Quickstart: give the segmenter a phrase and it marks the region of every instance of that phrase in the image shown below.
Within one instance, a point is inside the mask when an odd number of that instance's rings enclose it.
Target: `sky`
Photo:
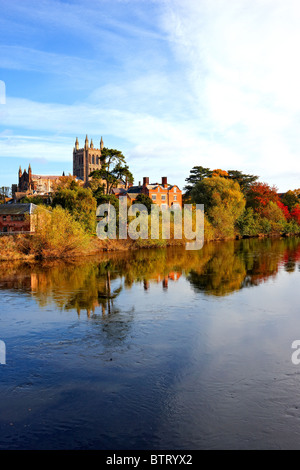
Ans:
[[[72,155],[76,136],[83,148],[86,133],[98,148],[102,136],[105,147],[122,150],[137,183],[145,176],[158,183],[166,175],[169,182],[183,188],[192,166],[199,165],[212,169],[237,170],[258,176],[260,181],[276,186],[280,192],[300,188],[300,66],[298,55],[300,40],[300,1],[293,0],[88,0],[0,0],[0,187],[17,183],[18,167],[27,168],[30,162],[34,174],[72,174]]]

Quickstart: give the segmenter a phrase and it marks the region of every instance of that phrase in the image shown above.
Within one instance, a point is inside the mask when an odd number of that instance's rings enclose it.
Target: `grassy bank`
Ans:
[[[164,238],[160,230],[158,239],[151,239],[150,222],[148,238],[126,239],[110,239],[102,240],[86,231],[82,226],[67,210],[57,207],[50,211],[40,206],[35,216],[35,232],[30,235],[6,235],[0,236],[0,261],[24,260],[29,261],[53,259],[75,259],[81,257],[92,256],[102,252],[113,252],[134,250],[148,248],[162,248],[172,246],[184,246],[188,240],[183,237],[176,240],[175,233],[174,219],[170,224],[170,236]],[[214,221],[210,222],[205,214],[204,223],[205,242],[225,240],[231,240],[239,238],[252,238],[292,236],[299,235],[299,224],[279,220],[274,223],[266,222],[262,219],[254,218],[248,214],[238,221],[239,223],[229,231],[222,232],[219,226],[214,227]],[[193,229],[195,231],[195,221],[192,221]]]

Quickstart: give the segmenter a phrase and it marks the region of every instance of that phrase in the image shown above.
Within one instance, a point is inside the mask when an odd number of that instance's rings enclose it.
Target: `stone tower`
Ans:
[[[73,149],[73,175],[80,179],[87,185],[89,180],[89,176],[92,171],[96,170],[101,169],[101,163],[100,159],[101,155],[101,151],[104,147],[102,137],[100,143],[100,148],[95,148],[92,139],[90,145],[87,134],[86,136],[85,143],[83,148],[79,148],[79,142],[77,136],[75,142],[75,146]]]

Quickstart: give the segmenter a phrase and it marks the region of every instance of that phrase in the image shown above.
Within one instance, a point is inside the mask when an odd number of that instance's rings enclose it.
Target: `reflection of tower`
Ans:
[[[168,289],[168,276],[165,276],[162,282],[163,289]]]

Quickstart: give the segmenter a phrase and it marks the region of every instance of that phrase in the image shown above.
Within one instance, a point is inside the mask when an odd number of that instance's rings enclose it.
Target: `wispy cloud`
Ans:
[[[244,169],[256,170],[266,178],[273,176],[279,184],[284,185],[280,175],[292,167],[296,175],[300,178],[299,143],[299,100],[298,85],[300,77],[300,68],[296,59],[299,39],[300,4],[294,1],[285,2],[264,0],[250,2],[241,0],[229,2],[222,0],[212,2],[205,0],[198,2],[188,0],[183,4],[177,0],[168,3],[169,7],[165,19],[165,27],[170,36],[178,39],[171,43],[176,56],[182,63],[195,99],[195,118],[198,114],[199,126],[204,122],[206,128],[210,129],[213,140],[221,145],[220,166],[228,168],[225,151],[231,149],[236,155],[240,154]]]

